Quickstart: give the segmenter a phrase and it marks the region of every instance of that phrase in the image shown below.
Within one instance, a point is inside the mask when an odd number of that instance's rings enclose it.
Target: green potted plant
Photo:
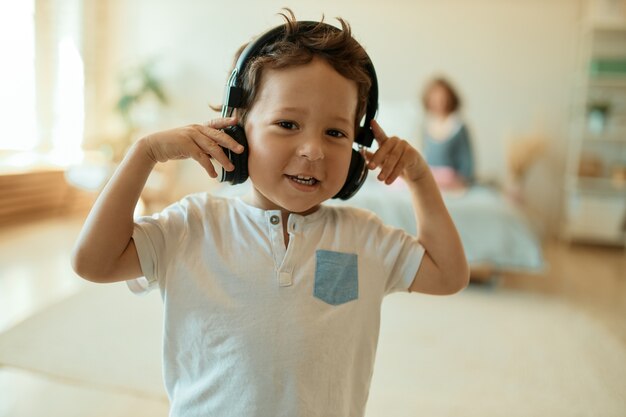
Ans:
[[[126,151],[134,141],[136,133],[140,127],[137,118],[137,109],[140,104],[148,100],[155,100],[160,105],[166,105],[168,100],[161,82],[155,74],[154,70],[155,60],[150,60],[139,66],[122,73],[119,78],[120,96],[116,103],[115,108],[116,112],[120,115],[125,128],[124,137],[119,141],[118,146],[113,146],[111,151],[113,160],[120,161]]]

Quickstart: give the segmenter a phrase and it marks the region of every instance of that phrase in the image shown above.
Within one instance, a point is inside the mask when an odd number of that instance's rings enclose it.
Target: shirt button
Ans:
[[[279,224],[280,220],[278,216],[276,215],[272,215],[270,218],[270,220],[271,224],[275,225]]]

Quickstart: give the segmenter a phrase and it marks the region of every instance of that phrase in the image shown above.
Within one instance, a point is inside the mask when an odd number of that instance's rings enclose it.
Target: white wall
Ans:
[[[389,0],[384,2],[369,0],[292,0],[289,5],[300,19],[319,19],[323,13],[331,24],[334,16],[342,16],[350,22],[356,38],[366,47],[377,69],[380,87],[380,118],[389,134],[395,133],[416,141],[421,114],[418,97],[424,81],[435,72],[447,73],[459,88],[465,101],[465,113],[474,134],[479,176],[503,180],[506,170],[504,154],[508,138],[540,133],[551,139],[551,187],[561,187],[561,155],[564,151],[570,92],[577,63],[575,57],[583,0]],[[220,102],[232,55],[238,46],[263,30],[283,22],[276,14],[286,2],[273,0],[241,0],[232,2],[197,0],[159,1],[151,0],[117,1],[113,3],[111,20],[115,30],[111,35],[118,45],[111,54],[112,68],[126,68],[154,55],[160,58],[160,70],[173,103],[161,117],[161,124],[178,124],[201,121],[214,116],[206,105]],[[558,208],[558,198],[552,198],[547,211],[554,213]]]

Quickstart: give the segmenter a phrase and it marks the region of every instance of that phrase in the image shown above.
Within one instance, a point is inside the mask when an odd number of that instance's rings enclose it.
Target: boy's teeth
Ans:
[[[291,176],[292,180],[299,183],[307,185],[312,185],[316,183],[318,181],[313,177],[298,175],[296,176]]]

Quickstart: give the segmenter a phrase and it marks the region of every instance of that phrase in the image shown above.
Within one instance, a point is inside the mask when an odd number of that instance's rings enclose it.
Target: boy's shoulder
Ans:
[[[216,194],[206,191],[202,192],[196,192],[188,194],[183,197],[178,201],[173,204],[177,204],[189,206],[198,206],[205,207],[208,205],[231,205],[235,203],[236,198],[231,196],[216,195]]]
[[[323,206],[328,210],[345,215],[352,216],[363,216],[368,217],[366,216],[376,215],[372,211],[362,208],[346,204],[339,204],[327,202]]]
[[[214,204],[218,201],[208,192],[196,192],[185,195],[176,201],[170,204],[169,208],[183,207],[189,209],[196,207],[205,207],[210,204]]]
[[[184,217],[199,218],[204,218],[212,213],[216,213],[218,215],[233,205],[236,199],[231,197],[216,196],[209,192],[194,192],[186,195],[171,204],[159,213],[156,213],[152,216],[166,216],[173,213],[178,213]]]
[[[367,209],[348,205],[338,204],[325,204],[324,209],[327,215],[335,218],[339,222],[348,222],[356,224],[354,225],[364,224],[377,225],[382,224],[382,221],[378,215]]]

